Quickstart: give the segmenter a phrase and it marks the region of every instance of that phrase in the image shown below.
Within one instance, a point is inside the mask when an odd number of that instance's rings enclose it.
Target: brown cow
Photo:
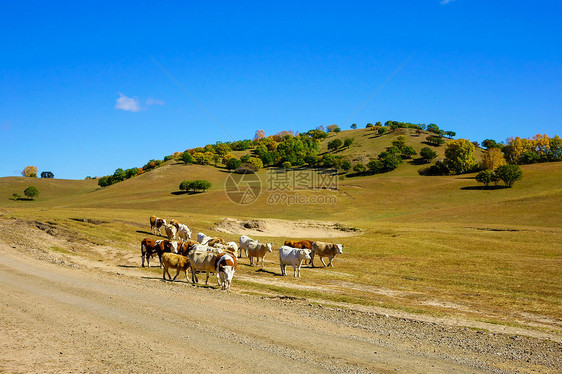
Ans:
[[[228,252],[224,252],[217,255],[217,260],[215,266],[217,275],[219,279],[219,283],[221,286],[222,290],[230,291],[230,287],[233,277],[234,273],[237,268],[237,264],[236,255],[232,253]]]
[[[157,240],[150,238],[144,238],[141,242],[141,251],[142,267],[144,267],[145,258],[147,263],[147,267],[150,267],[149,261],[154,255],[158,255],[160,263],[160,267],[162,267],[162,254],[174,251],[174,253],[177,249],[177,243],[166,240]]]
[[[312,240],[289,241],[289,240],[284,242],[284,245],[287,246],[294,248],[303,249],[311,249],[312,244]],[[303,264],[309,264],[309,260],[305,259],[304,261],[303,259]]]
[[[190,266],[189,260],[187,257],[171,253],[164,253],[162,257],[163,267],[163,279],[166,280],[165,276],[167,273],[169,280],[175,281],[180,272],[180,271],[184,271],[186,275],[186,280],[188,280],[187,274],[187,270]],[[169,272],[169,268],[176,269],[176,274],[172,280]]]
[[[177,253],[183,256],[187,256],[193,245],[198,244],[199,244],[196,240],[192,240],[190,239],[186,241],[179,244],[177,249]]]
[[[161,227],[166,225],[166,220],[164,219],[159,218],[153,215],[153,216],[150,217],[151,233],[158,231],[158,235],[161,235],[160,228],[161,230]]]
[[[214,237],[216,238],[212,238],[205,243],[206,244],[209,246],[213,247],[218,243],[225,245],[226,245],[226,241],[223,239],[219,237]]]

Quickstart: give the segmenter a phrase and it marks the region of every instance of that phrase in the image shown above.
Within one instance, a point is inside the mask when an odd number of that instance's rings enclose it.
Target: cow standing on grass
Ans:
[[[329,261],[328,267],[329,266],[333,267],[332,261],[337,254],[343,254],[343,244],[329,243],[317,241],[312,243],[311,250],[311,262],[313,268],[315,263],[313,261],[315,256],[318,256],[325,267],[327,266],[324,261],[322,257],[328,257]]]
[[[142,261],[141,266],[144,267],[145,259],[147,263],[147,267],[150,267],[149,259],[155,255],[159,255],[158,256],[160,263],[160,267],[162,267],[162,256],[164,253],[177,252],[177,243],[169,240],[157,240],[150,238],[144,238],[141,242],[141,259]]]
[[[156,233],[156,231],[158,231],[158,235],[161,235],[160,228],[161,230],[161,227],[166,225],[166,220],[164,219],[159,218],[153,215],[153,216],[150,217],[150,222],[151,228],[150,232],[152,233]]]
[[[287,246],[282,246],[279,250],[279,260],[281,269],[281,273],[284,277],[286,274],[286,265],[292,265],[294,272],[294,277],[300,277],[300,271],[303,260],[311,260],[309,249],[302,249],[294,248]]]
[[[284,245],[287,246],[294,248],[311,250],[312,241],[310,240],[305,240],[293,241],[289,240],[284,242]],[[305,260],[304,259],[303,264],[308,264],[309,260]]]

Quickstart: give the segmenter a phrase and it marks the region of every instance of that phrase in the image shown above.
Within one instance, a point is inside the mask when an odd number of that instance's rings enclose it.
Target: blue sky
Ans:
[[[354,122],[362,127],[368,122],[394,120],[421,123],[437,123],[441,128],[456,131],[457,136],[479,141],[489,137],[501,141],[510,136],[530,137],[536,133],[560,134],[562,113],[562,1],[397,0],[393,1],[294,1],[272,2],[242,1],[170,2],[54,2],[0,1],[0,176],[18,175],[26,165],[36,165],[40,171],[51,170],[57,178],[83,179],[86,175],[97,176],[112,174],[117,167],[130,168],[184,149],[232,139],[158,67],[153,58],[166,68],[235,139],[252,138],[257,128],[272,134],[282,130],[304,131],[321,125],[342,124],[401,64],[407,63],[343,128]]]

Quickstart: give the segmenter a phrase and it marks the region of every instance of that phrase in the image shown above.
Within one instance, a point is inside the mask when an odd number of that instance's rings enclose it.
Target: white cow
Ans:
[[[283,246],[279,248],[279,259],[281,270],[282,275],[285,276],[286,274],[286,265],[292,265],[294,272],[294,277],[300,277],[300,270],[303,260],[311,260],[309,249],[300,249],[294,248],[287,246]]]
[[[177,234],[179,239],[183,241],[187,241],[187,240],[191,239],[191,232],[187,225],[183,224],[178,224],[177,227]]]
[[[189,252],[188,256],[190,263],[192,274],[192,283],[197,283],[198,282],[196,274],[196,271],[205,272],[206,274],[206,284],[208,284],[209,273],[215,272],[219,286],[221,285],[220,281],[219,276],[216,272],[216,265],[218,253],[206,251],[197,250],[193,250]]]
[[[244,235],[242,235],[239,239],[239,256],[237,257],[242,257],[242,251],[244,250],[246,254],[246,257],[248,254],[248,243],[255,241],[248,236]]]
[[[201,244],[205,244],[212,238],[201,232],[200,231],[197,235],[197,241]]]

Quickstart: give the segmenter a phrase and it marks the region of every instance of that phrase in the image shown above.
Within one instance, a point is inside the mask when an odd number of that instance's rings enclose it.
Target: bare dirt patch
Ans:
[[[274,219],[241,220],[229,218],[225,218],[221,222],[216,224],[215,229],[217,231],[233,234],[241,235],[258,236],[284,237],[291,238],[333,238],[354,236],[360,233],[359,229],[351,227],[346,227],[340,224],[333,222],[324,222],[304,220],[294,221]]]

